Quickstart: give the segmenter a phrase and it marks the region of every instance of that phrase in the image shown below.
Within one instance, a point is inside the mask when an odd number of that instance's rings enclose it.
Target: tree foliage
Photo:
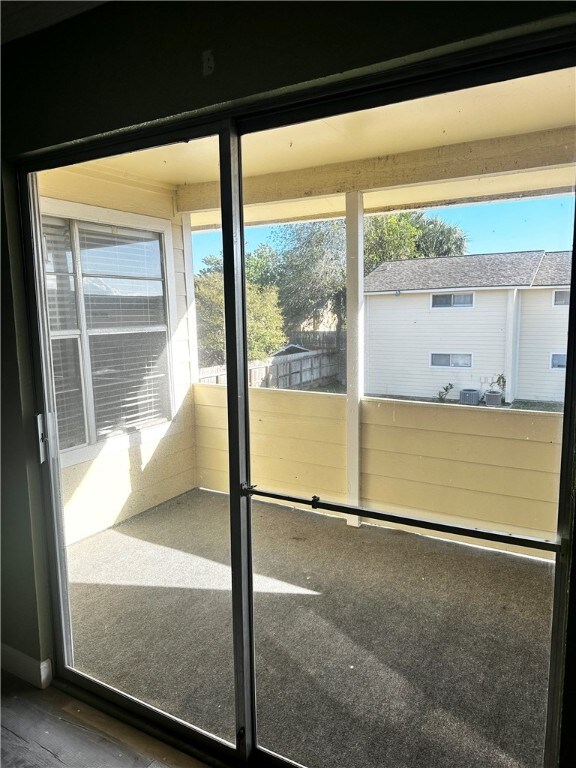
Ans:
[[[285,225],[277,231],[274,242],[279,256],[279,264],[277,270],[277,282],[280,304],[287,329],[291,329],[313,316],[315,312],[326,309],[335,315],[338,329],[342,326],[345,315],[346,281],[346,249],[344,225],[342,220],[316,221]]]
[[[392,260],[421,258],[418,246],[421,230],[416,224],[412,213],[400,213],[386,216],[380,215],[366,217],[364,227],[364,274],[367,275],[383,262]]]
[[[247,283],[251,283],[263,287],[277,285],[280,268],[280,259],[279,254],[269,243],[262,243],[252,252],[246,254],[245,264],[246,278]]]
[[[249,355],[252,360],[265,357],[286,342],[285,333],[314,317],[319,311],[328,311],[334,316],[338,333],[344,328],[346,312],[346,232],[343,218],[281,225],[275,228],[270,242],[262,244],[246,256],[247,305],[248,313]],[[368,274],[384,262],[401,259],[432,258],[465,254],[466,236],[461,230],[423,212],[405,212],[367,216],[364,225],[364,275]],[[224,361],[224,339],[222,265],[222,256],[210,256],[204,259],[204,266],[196,282],[199,337],[202,342],[202,365],[216,365]]]
[[[222,272],[203,270],[195,279],[195,292],[199,362],[200,368],[225,364],[225,332],[223,287]]]
[[[273,240],[274,248],[268,248],[259,255],[258,273],[278,286],[280,304],[288,330],[307,320],[320,310],[327,309],[335,315],[337,328],[341,330],[345,320],[346,278],[346,242],[345,221],[340,219],[283,225],[277,229]],[[364,275],[368,274],[384,262],[393,260],[462,255],[466,247],[466,236],[461,230],[436,218],[427,217],[423,212],[402,212],[396,214],[368,216],[365,220],[364,233]],[[260,260],[268,260],[268,266],[264,267]]]
[[[446,257],[465,254],[466,247],[466,236],[459,228],[449,225],[437,217],[429,217],[423,212],[410,211],[396,214],[370,216],[366,218],[364,236],[364,271],[366,276],[383,262],[401,259]]]
[[[212,255],[205,258],[204,267],[195,278],[195,289],[197,324],[197,332],[199,348],[199,362],[201,367],[221,365],[225,363],[225,339],[224,296],[222,266],[222,257]],[[250,360],[266,359],[271,353],[282,347],[286,340],[283,329],[283,320],[278,301],[278,289],[272,285],[260,285],[246,281],[248,353]]]

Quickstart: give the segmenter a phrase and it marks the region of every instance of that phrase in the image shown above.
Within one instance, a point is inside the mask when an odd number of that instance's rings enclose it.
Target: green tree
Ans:
[[[283,224],[275,228],[271,242],[262,244],[246,255],[249,349],[250,359],[265,357],[286,342],[284,332],[289,332],[321,311],[327,310],[335,316],[337,334],[343,330],[346,313],[346,234],[344,219]],[[366,215],[364,225],[364,275],[368,274],[385,261],[460,255],[466,251],[466,236],[461,230],[423,212],[411,211],[392,214]],[[213,255],[204,259],[204,267],[197,279],[197,308],[200,339],[202,343],[202,365],[216,365],[224,361],[224,345],[222,257]]]
[[[456,255],[465,255],[467,240],[465,233],[457,227],[449,225],[438,218],[428,218],[421,212],[415,214],[420,232],[417,244],[417,249],[421,256],[427,258],[448,257]]]
[[[278,252],[268,243],[262,243],[254,249],[254,251],[246,254],[245,260],[246,282],[263,287],[277,285],[279,275],[280,261]]]
[[[466,247],[466,235],[458,228],[447,223],[436,217],[429,217],[423,212],[410,211],[396,214],[367,216],[365,220],[364,235],[364,272],[366,276],[383,262],[400,259],[445,257],[465,254]]]
[[[252,283],[246,283],[247,324],[248,348],[249,360],[264,360],[271,354],[283,346],[287,340],[284,333],[283,320],[278,301],[278,289],[273,286],[259,286]]]
[[[391,260],[421,258],[418,246],[421,230],[417,225],[412,212],[395,214],[367,216],[364,221],[364,274],[367,275],[383,262]]]
[[[204,367],[222,365],[225,361],[225,338],[224,305],[222,273],[217,271],[203,270],[200,274],[195,277],[195,291],[199,366]]]
[[[267,264],[258,263],[259,275],[272,276],[278,286],[280,303],[287,331],[309,319],[318,311],[326,309],[334,313],[338,333],[343,329],[345,319],[346,279],[346,243],[345,223],[343,219],[315,221],[279,226],[273,237],[273,249],[267,249],[259,255]],[[395,214],[366,216],[364,231],[364,275],[368,274],[385,261],[459,255],[465,253],[466,237],[461,230],[447,224],[440,219],[427,217],[424,212],[403,212]]]
[[[224,296],[222,266],[222,257],[210,255],[204,259],[204,267],[195,278],[195,289],[199,362],[201,367],[220,365],[225,363],[225,339]],[[283,331],[283,321],[278,302],[278,289],[272,285],[259,285],[246,281],[248,353],[250,360],[265,359],[287,341]]]
[[[338,331],[342,328],[345,315],[346,281],[346,250],[344,221],[339,220],[315,221],[285,225],[278,229],[275,235],[274,242],[279,255],[279,264],[277,270],[277,281],[280,302],[286,329],[290,330],[313,316],[315,312],[326,309],[335,314]]]

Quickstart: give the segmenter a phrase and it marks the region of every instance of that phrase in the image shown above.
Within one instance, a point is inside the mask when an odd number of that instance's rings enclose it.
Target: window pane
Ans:
[[[566,354],[552,354],[552,359],[551,364],[552,368],[566,368]]]
[[[471,367],[472,363],[472,359],[470,354],[451,354],[451,363],[452,367]]]
[[[97,434],[99,438],[128,431],[168,418],[170,414],[167,368],[166,333],[162,332],[145,333],[115,334],[90,337],[90,347]]]
[[[74,280],[73,276],[58,274],[47,274],[46,279],[47,299],[50,329],[53,331],[60,330],[72,330],[78,328],[78,323],[76,303],[76,294]]]
[[[42,228],[45,240],[45,268],[46,272],[62,272],[73,273],[73,261],[69,225],[67,221],[50,217],[43,217],[42,222]]]
[[[443,366],[450,367],[450,355],[441,353],[433,353],[431,356],[431,366]]]
[[[439,294],[432,296],[432,307],[451,307],[452,294]]]
[[[473,306],[473,294],[468,293],[466,294],[453,294],[453,306]]]
[[[554,304],[557,305],[565,306],[569,305],[570,299],[570,290],[559,290],[555,291],[554,300]]]
[[[160,234],[95,224],[79,224],[80,254],[83,273],[147,277],[161,277],[161,257]]]
[[[66,449],[86,442],[84,413],[78,339],[52,339],[52,356],[55,391],[59,442],[60,449]]]
[[[163,325],[166,321],[163,293],[163,283],[159,280],[135,280],[104,277],[86,277],[83,281],[87,323],[89,328],[100,328],[155,325]]]

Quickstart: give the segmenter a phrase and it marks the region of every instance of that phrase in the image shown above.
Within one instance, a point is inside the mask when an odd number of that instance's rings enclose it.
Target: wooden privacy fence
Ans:
[[[309,349],[336,349],[343,346],[345,342],[345,332],[339,340],[337,331],[309,331],[291,330],[288,334],[291,343],[298,344]]]
[[[266,361],[250,361],[248,374],[249,385],[255,387],[285,389],[310,389],[338,381],[341,367],[340,362],[342,353],[335,349],[330,350],[326,349],[303,352],[270,358]],[[199,383],[227,384],[226,366],[213,366],[199,369]]]

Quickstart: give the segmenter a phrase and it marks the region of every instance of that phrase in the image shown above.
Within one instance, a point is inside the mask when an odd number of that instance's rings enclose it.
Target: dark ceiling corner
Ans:
[[[1,40],[2,44],[10,42],[47,28],[65,20],[81,14],[105,3],[92,1],[57,2],[55,1],[43,2],[36,0],[3,0],[0,4],[1,26]]]

